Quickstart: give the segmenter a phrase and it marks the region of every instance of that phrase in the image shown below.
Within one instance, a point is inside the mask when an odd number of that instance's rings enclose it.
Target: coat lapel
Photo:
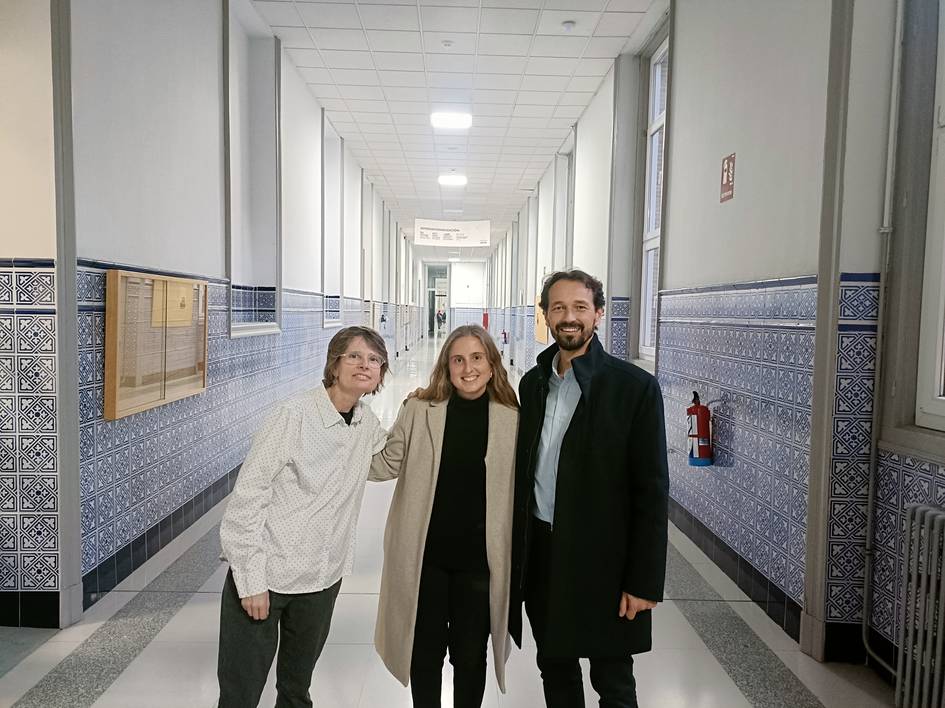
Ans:
[[[434,490],[436,485],[441,457],[447,412],[447,401],[441,402],[430,402],[427,412],[427,425],[431,438],[431,444],[433,452],[433,458],[432,479]]]

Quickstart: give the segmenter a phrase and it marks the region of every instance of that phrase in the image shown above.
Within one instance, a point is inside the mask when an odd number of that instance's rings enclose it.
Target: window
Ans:
[[[945,124],[940,118],[945,115],[945,51],[942,40],[945,36],[945,14],[940,18],[937,81],[933,126],[933,147],[929,191],[927,228],[920,331],[920,340],[916,400],[916,425],[945,431],[945,353],[943,349],[943,336],[945,332],[945,224]]]
[[[656,321],[658,294],[660,241],[662,218],[664,155],[667,92],[669,76],[669,48],[667,39],[651,57],[649,73],[647,133],[647,160],[645,176],[645,197],[640,312],[639,354],[643,359],[654,359],[656,346]]]

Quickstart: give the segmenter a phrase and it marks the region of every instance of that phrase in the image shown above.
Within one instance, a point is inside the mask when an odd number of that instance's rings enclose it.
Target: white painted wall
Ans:
[[[372,233],[371,237],[372,243],[372,300],[377,301],[386,301],[386,294],[383,289],[384,280],[383,276],[384,264],[384,254],[383,241],[385,214],[383,207],[383,201],[378,191],[373,189],[373,204]]]
[[[224,276],[222,100],[222,12],[219,0],[74,0],[71,7],[75,199],[78,256],[220,277]]]
[[[600,279],[607,288],[607,261],[608,257],[613,130],[614,74],[612,67],[578,122],[575,149],[574,237],[572,266],[582,269]]]
[[[878,272],[881,262],[879,230],[881,226],[888,124],[888,104],[895,25],[895,4],[886,0],[860,0],[854,4],[854,16],[844,177],[840,269],[847,272]]]
[[[554,270],[553,257],[553,234],[555,211],[555,162],[553,158],[539,183],[538,194],[537,233],[536,256],[537,289],[540,290],[544,276]]]
[[[283,243],[284,287],[311,291],[322,292],[321,271],[321,109],[295,67],[283,51],[282,87]]]
[[[278,274],[276,233],[279,206],[277,185],[278,175],[276,126],[275,81],[276,74],[274,41],[271,37],[261,38],[251,37],[249,47],[251,62],[251,133],[250,142],[252,153],[252,253],[254,276],[258,285],[275,286]]]
[[[230,256],[231,260],[230,278],[234,284],[247,285],[261,284],[254,277],[253,240],[253,196],[252,171],[253,167],[252,140],[252,87],[250,49],[250,37],[234,12],[229,18],[229,34],[230,150],[230,188],[231,210]]]
[[[341,222],[342,208],[342,145],[340,137],[331,124],[326,119],[324,126],[323,160],[324,198],[324,294],[329,295],[339,295],[341,291],[342,226]]]
[[[538,215],[539,205],[538,194],[529,198],[526,207],[528,214],[528,242],[527,261],[525,305],[534,305],[541,289],[541,282],[538,277],[537,266]]]
[[[672,65],[666,213],[663,242],[663,289],[813,274],[817,267],[825,126],[829,3],[825,0],[794,2],[730,0],[721,13],[718,4],[692,0],[677,0]],[[736,152],[735,199],[719,204],[721,158]],[[763,101],[759,99],[757,87],[764,87]]]
[[[374,292],[373,263],[374,253],[373,249],[374,215],[374,191],[372,185],[365,175],[361,181],[361,204],[363,261],[361,277],[364,284],[363,299],[372,300]]]
[[[4,0],[0,5],[0,138],[0,216],[3,224],[0,236],[0,258],[56,258],[55,166],[54,161],[50,11],[49,3],[32,0]]]
[[[361,265],[362,227],[361,194],[362,184],[361,167],[348,148],[344,149],[344,186],[343,190],[344,208],[343,271],[344,269],[343,285],[344,295],[350,297],[361,297]]]
[[[565,154],[556,154],[553,165],[555,171],[554,188],[555,195],[554,218],[554,225],[553,266],[554,270],[560,270],[569,265],[567,255],[567,232],[569,177],[569,170],[570,156]]]
[[[451,264],[450,273],[450,306],[454,308],[473,307],[484,307],[486,303],[485,296],[486,272],[485,263],[475,262],[458,262]]]

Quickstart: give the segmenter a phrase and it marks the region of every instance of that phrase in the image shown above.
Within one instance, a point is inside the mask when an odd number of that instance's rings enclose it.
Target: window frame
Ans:
[[[653,286],[653,293],[647,293],[647,256],[649,252],[660,249],[663,217],[662,207],[665,188],[665,153],[667,120],[667,108],[669,96],[669,70],[667,66],[666,97],[662,111],[654,117],[653,113],[657,98],[654,89],[655,69],[662,60],[669,62],[670,43],[667,35],[647,59],[647,78],[645,87],[646,99],[646,116],[647,124],[644,137],[645,151],[643,226],[642,231],[642,255],[640,267],[640,282],[638,290],[639,302],[635,309],[640,322],[638,332],[637,353],[640,358],[651,362],[655,361],[657,345],[656,337],[657,323],[652,321],[653,339],[653,346],[644,345],[644,333],[647,320],[647,309],[653,307],[646,294],[657,297],[659,288],[658,280],[659,256],[657,256],[657,276]],[[653,163],[652,138],[662,130],[663,169],[659,197],[660,218],[656,229],[650,229],[650,221],[654,185],[650,182]]]

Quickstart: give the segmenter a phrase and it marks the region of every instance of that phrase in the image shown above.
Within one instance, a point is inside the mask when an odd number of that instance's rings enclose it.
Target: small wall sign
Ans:
[[[736,154],[733,153],[723,158],[722,163],[720,193],[720,204],[730,200],[734,197],[735,179],[735,168]]]

